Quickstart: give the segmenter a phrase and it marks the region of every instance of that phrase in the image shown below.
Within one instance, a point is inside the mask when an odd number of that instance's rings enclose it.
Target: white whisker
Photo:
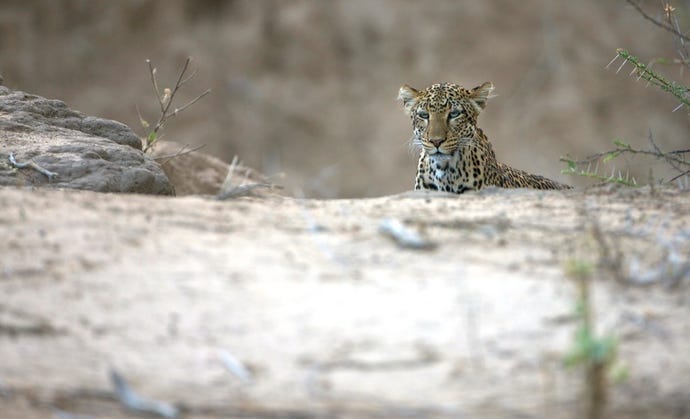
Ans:
[[[408,146],[408,151],[411,153],[415,153],[419,151],[422,147],[422,144],[420,138],[415,135],[414,135],[409,139]]]

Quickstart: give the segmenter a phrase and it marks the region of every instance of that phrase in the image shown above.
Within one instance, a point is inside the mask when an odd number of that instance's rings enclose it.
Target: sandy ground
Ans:
[[[616,189],[558,192],[490,190],[456,196],[416,193],[362,200],[302,200],[281,197],[245,198],[222,202],[202,197],[163,198],[86,192],[1,188],[0,193],[0,413],[1,418],[131,417],[114,398],[108,371],[115,369],[142,395],[176,404],[187,418],[234,417],[455,417],[581,417],[582,372],[563,367],[563,357],[574,342],[576,287],[564,272],[567,260],[596,262],[603,250],[590,229],[596,219],[609,249],[622,250],[621,275],[653,284],[619,283],[605,266],[596,270],[593,291],[598,331],[619,338],[619,357],[629,377],[612,388],[609,418],[690,417],[690,289],[688,277],[672,285],[669,280],[690,254],[690,193],[676,190]],[[436,246],[425,250],[406,249],[380,231],[381,221],[388,218],[400,221]]]

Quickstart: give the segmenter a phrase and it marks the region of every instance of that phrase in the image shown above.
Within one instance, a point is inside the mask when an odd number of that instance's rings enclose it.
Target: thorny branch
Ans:
[[[690,173],[690,161],[684,158],[684,155],[690,153],[690,149],[684,149],[665,152],[657,145],[650,130],[648,138],[652,148],[647,150],[641,149],[637,149],[619,140],[614,141],[616,148],[606,151],[594,154],[580,160],[576,160],[568,157],[561,157],[559,160],[568,164],[568,169],[564,169],[561,173],[572,174],[577,174],[582,176],[591,177],[606,181],[614,181],[631,186],[638,184],[633,177],[632,181],[619,175],[617,179],[612,172],[611,176],[605,176],[599,175],[599,162],[607,163],[606,162],[623,154],[640,155],[652,156],[658,159],[662,159],[679,173],[679,174],[666,182],[670,183],[681,177]],[[587,168],[578,172],[576,167],[586,165]],[[594,170],[591,169],[594,163]]]
[[[668,80],[651,69],[651,65],[646,65],[640,61],[637,57],[629,53],[627,50],[620,48],[616,50],[616,55],[606,67],[610,66],[619,58],[624,58],[623,62],[616,71],[618,74],[627,63],[633,64],[633,69],[630,75],[637,74],[638,76],[637,80],[643,79],[647,81],[648,85],[651,84],[675,96],[681,103],[679,106],[674,109],[674,112],[684,106],[690,107],[690,99],[688,96],[689,88],[673,81]]]
[[[680,165],[684,165],[690,168],[690,162],[675,156],[677,155],[690,152],[690,150],[679,150],[667,152],[661,151],[654,143],[654,150],[645,150],[633,148],[632,146],[619,142],[618,143],[615,149],[591,155],[581,160],[575,160],[575,163],[580,164],[585,164],[593,162],[610,155],[633,154],[647,155],[665,159],[667,162]],[[561,161],[565,161],[567,160],[562,158]],[[652,138],[650,134],[650,139]]]

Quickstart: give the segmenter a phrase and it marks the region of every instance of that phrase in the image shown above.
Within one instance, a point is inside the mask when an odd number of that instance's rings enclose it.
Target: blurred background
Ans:
[[[419,87],[444,80],[470,87],[492,80],[496,94],[479,121],[492,142],[500,161],[579,186],[592,182],[560,174],[559,155],[583,156],[611,148],[615,137],[639,147],[647,147],[650,129],[661,148],[676,149],[689,146],[690,118],[686,109],[672,113],[678,103],[671,97],[629,77],[630,65],[616,74],[617,65],[604,69],[620,46],[646,61],[659,57],[677,57],[675,38],[646,21],[623,0],[525,1],[395,0],[187,0],[3,0],[0,6],[0,71],[8,87],[62,100],[86,114],[119,120],[144,135],[136,109],[137,105],[145,119],[155,122],[158,106],[151,87],[146,59],[154,61],[161,86],[172,86],[186,56],[192,56],[199,75],[181,93],[179,105],[210,87],[212,93],[165,126],[165,139],[195,145],[205,144],[205,152],[230,161],[235,154],[247,165],[270,175],[280,173],[289,194],[298,191],[309,197],[368,197],[412,189],[417,155],[409,149],[410,123],[395,100],[399,86],[406,83]],[[615,167],[646,181],[650,160],[623,159]],[[688,30],[689,0],[674,1],[682,26]],[[668,77],[688,84],[689,77],[675,65],[660,69]],[[662,2],[646,1],[645,10],[661,15]],[[662,164],[654,174],[664,176]]]

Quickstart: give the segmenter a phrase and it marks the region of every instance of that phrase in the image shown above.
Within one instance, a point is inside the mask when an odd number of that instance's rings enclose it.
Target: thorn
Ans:
[[[680,104],[675,108],[674,108],[672,112],[675,112],[683,107],[685,105],[682,103]]]
[[[608,69],[610,65],[611,66],[619,57],[619,55],[616,55],[605,67],[605,69]]]
[[[626,63],[628,62],[628,61],[627,57],[619,67],[615,73],[618,74]]]

